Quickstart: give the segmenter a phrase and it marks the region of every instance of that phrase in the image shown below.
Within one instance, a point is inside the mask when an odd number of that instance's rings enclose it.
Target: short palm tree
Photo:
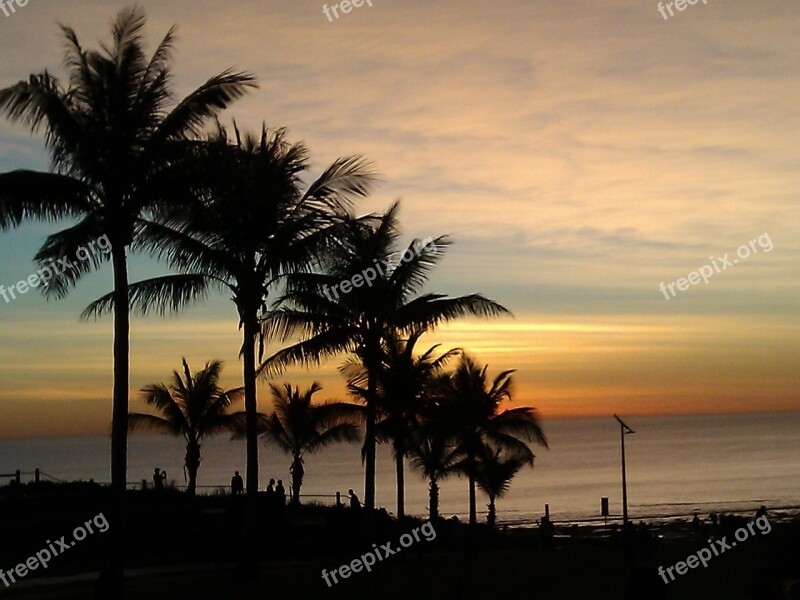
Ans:
[[[476,488],[476,464],[487,443],[500,450],[510,457],[516,457],[528,464],[532,464],[534,456],[527,442],[532,442],[547,447],[547,441],[536,412],[532,407],[522,407],[501,411],[501,403],[512,400],[512,370],[503,371],[489,384],[487,373],[488,366],[479,367],[469,355],[462,354],[459,363],[446,384],[448,420],[454,431],[458,446],[465,456],[460,469],[469,479],[469,495],[470,525],[477,523]]]
[[[187,210],[177,211],[142,226],[141,236],[144,244],[181,274],[152,279],[130,285],[131,304],[141,313],[175,311],[205,295],[211,287],[228,292],[237,310],[242,337],[241,352],[245,395],[247,468],[246,485],[248,494],[254,496],[258,489],[258,426],[256,354],[264,349],[259,327],[259,317],[267,312],[267,297],[285,274],[309,269],[335,237],[331,231],[336,225],[338,217],[352,198],[367,195],[375,179],[371,166],[358,156],[337,159],[307,188],[303,189],[301,176],[308,168],[308,151],[303,144],[288,144],[285,130],[270,131],[264,128],[259,136],[243,135],[235,127],[233,141],[222,126],[196,151],[193,190],[200,200]],[[107,310],[115,300],[112,294],[92,304],[89,310],[95,312]]]
[[[408,452],[412,467],[418,470],[423,477],[429,479],[429,514],[431,521],[439,517],[439,481],[458,472],[458,466],[464,458],[463,450],[456,445],[451,425],[448,423],[447,412],[438,401],[429,401],[423,409],[416,427],[411,430],[408,445]]]
[[[304,339],[274,354],[261,366],[266,373],[277,372],[291,364],[313,365],[341,353],[353,354],[360,361],[366,372],[364,461],[365,465],[364,507],[369,510],[375,508],[375,476],[379,379],[384,344],[398,334],[430,330],[441,323],[468,315],[495,316],[509,312],[503,306],[478,294],[453,298],[440,294],[420,294],[430,272],[440,259],[450,242],[442,236],[425,245],[416,239],[402,252],[393,252],[399,234],[397,213],[400,205],[396,204],[378,219],[351,220],[343,230],[336,252],[329,256],[321,271],[288,278],[287,292],[279,298],[278,307],[263,320],[263,333],[285,342],[300,333]],[[343,281],[360,281],[359,285],[340,295],[332,286],[340,286]],[[364,274],[370,272],[371,285],[364,285]],[[403,258],[393,264],[392,255]]]
[[[51,157],[52,173],[22,170],[0,174],[0,228],[7,229],[29,219],[45,221],[76,218],[76,224],[48,238],[36,257],[42,266],[54,259],[75,256],[77,251],[105,235],[109,242],[114,281],[114,367],[111,472],[112,486],[119,492],[125,491],[126,481],[129,386],[129,351],[128,254],[147,217],[186,198],[188,142],[197,135],[206,121],[218,114],[255,84],[252,75],[228,70],[214,77],[176,103],[170,66],[175,28],[169,30],[149,60],[143,49],[144,12],[138,7],[121,10],[113,24],[113,42],[99,50],[84,50],[72,28],[61,26],[68,47],[65,62],[69,77],[66,88],[46,70],[0,91],[0,113],[37,131],[43,127],[45,142]],[[96,250],[90,260],[78,261],[73,268],[51,279],[45,293],[61,298],[87,272],[100,266],[107,256]]]
[[[267,419],[264,425],[264,439],[292,457],[291,471],[292,479],[291,503],[297,505],[300,501],[300,493],[304,475],[303,458],[304,454],[318,452],[330,444],[341,442],[358,442],[360,438],[360,428],[357,422],[361,417],[361,406],[340,402],[313,404],[313,396],[322,389],[319,384],[315,383],[301,394],[299,388],[286,384],[283,388],[271,384],[274,411]]]
[[[479,454],[474,464],[474,477],[478,487],[488,495],[489,499],[487,522],[489,526],[494,526],[496,519],[496,499],[504,496],[510,488],[510,484],[515,475],[524,467],[532,464],[525,458],[515,455],[503,455],[502,450],[486,446]]]
[[[174,370],[172,383],[168,385],[163,383],[146,385],[141,391],[144,402],[157,410],[159,414],[131,413],[128,418],[130,431],[154,431],[184,438],[186,442],[185,468],[188,475],[188,492],[191,496],[196,494],[197,476],[201,461],[201,447],[204,439],[218,433],[235,431],[245,419],[242,412],[228,414],[228,409],[242,399],[243,392],[242,387],[225,391],[217,385],[223,362],[215,361],[207,363],[204,368],[192,375],[187,361],[182,359],[183,373]]]

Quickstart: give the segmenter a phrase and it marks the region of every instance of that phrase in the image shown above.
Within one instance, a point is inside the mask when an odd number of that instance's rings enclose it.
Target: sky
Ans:
[[[456,295],[480,292],[507,306],[515,316],[496,320],[465,319],[431,333],[424,341],[468,350],[493,373],[515,368],[515,403],[536,406],[544,417],[799,410],[800,324],[799,144],[800,6],[795,0],[707,0],[664,19],[652,0],[476,1],[375,0],[329,21],[317,0],[202,1],[145,2],[150,50],[177,23],[176,92],[180,97],[228,66],[253,72],[261,85],[224,115],[244,128],[287,127],[291,141],[305,141],[311,152],[310,179],[337,157],[360,153],[374,162],[383,179],[379,190],[358,205],[359,212],[382,211],[399,198],[405,240],[448,234],[456,241],[431,279],[428,290]],[[80,322],[81,309],[112,286],[109,267],[86,277],[64,301],[47,301],[35,290],[0,304],[0,438],[107,434],[111,415],[111,321]],[[236,309],[226,296],[216,296],[176,317],[134,319],[131,338],[132,410],[142,409],[136,393],[145,384],[166,380],[184,355],[195,369],[211,358],[225,360],[224,386],[242,385]],[[125,2],[30,0],[7,17],[0,13],[0,88],[46,68],[61,77],[63,46],[57,23],[72,25],[87,48],[107,39],[111,19]],[[7,288],[35,272],[32,255],[58,224],[28,224],[0,235],[0,283]],[[41,136],[0,119],[0,171],[50,168]],[[344,388],[334,360],[310,372],[293,368],[279,380],[304,385],[320,380],[324,398],[344,398]],[[132,258],[132,280],[167,271],[144,257]],[[692,283],[678,281],[701,269],[707,276]],[[268,394],[262,384],[260,407],[269,410]]]

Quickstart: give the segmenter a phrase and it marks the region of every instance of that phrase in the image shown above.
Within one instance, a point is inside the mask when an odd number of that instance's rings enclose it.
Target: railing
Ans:
[[[323,498],[334,499],[335,506],[339,507],[343,506],[342,501],[342,493],[338,491],[334,494],[300,494],[301,499]],[[140,483],[132,482],[127,482],[127,486],[135,490],[141,490],[145,491],[154,487],[147,479],[142,479]],[[217,490],[223,494],[230,493],[230,485],[196,485],[196,489],[212,489]],[[165,486],[171,489],[187,489],[189,485],[183,484],[176,484],[173,482]],[[286,496],[291,498],[291,485]],[[258,491],[263,493],[263,490]]]
[[[0,479],[7,477],[13,478],[12,481],[17,485],[21,485],[23,476],[33,476],[33,482],[37,484],[44,480],[60,483],[68,483],[67,480],[60,479],[42,471],[37,467],[32,471],[25,471],[17,470],[12,473],[4,474],[0,472]],[[342,507],[342,492],[338,491],[334,494],[301,494],[300,499],[306,499],[321,498],[334,499],[336,507]],[[126,482],[126,486],[130,489],[135,490],[146,490],[152,486],[147,479],[143,479],[139,482]],[[210,489],[217,490],[221,493],[229,493],[230,489],[230,485],[197,485],[196,489]],[[176,484],[172,483],[168,487],[175,489],[186,489],[188,486],[184,484]],[[110,485],[110,482],[94,482],[100,485]],[[287,496],[291,497],[291,485]]]
[[[60,483],[67,483],[67,481],[57,478],[46,473],[35,467],[34,471],[24,472],[26,471],[17,470],[13,473],[4,474],[0,473],[0,479],[7,477],[14,477],[13,481],[18,485],[21,484],[23,474],[24,475],[34,475],[33,483],[39,483],[43,477],[48,480]]]

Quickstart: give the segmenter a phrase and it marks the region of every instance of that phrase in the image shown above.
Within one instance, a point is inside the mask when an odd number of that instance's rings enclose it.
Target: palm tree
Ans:
[[[475,525],[477,521],[476,494],[476,464],[486,445],[490,444],[510,457],[515,457],[529,464],[533,463],[534,456],[527,442],[535,442],[547,448],[547,441],[536,412],[532,407],[522,407],[500,411],[501,403],[512,400],[512,370],[502,371],[490,384],[487,379],[488,366],[479,367],[470,356],[463,354],[455,370],[448,378],[447,389],[448,420],[455,433],[458,445],[465,456],[459,469],[469,478],[470,525]]]
[[[447,411],[442,403],[429,398],[422,410],[420,418],[409,436],[408,451],[412,467],[419,470],[421,475],[429,480],[429,514],[431,521],[439,517],[439,481],[457,472],[457,467],[464,458],[463,450],[456,445],[451,425],[449,424]],[[440,375],[438,379],[445,377]]]
[[[194,496],[196,492],[197,476],[201,461],[201,446],[205,438],[224,431],[234,431],[244,418],[243,412],[228,414],[227,410],[242,399],[242,387],[225,391],[218,386],[222,363],[218,361],[206,363],[205,368],[192,375],[187,361],[183,358],[183,374],[174,370],[172,383],[168,385],[163,383],[147,385],[141,390],[144,402],[158,411],[160,415],[133,413],[129,415],[129,431],[154,431],[169,434],[176,437],[183,436],[186,442],[185,468],[188,474],[188,494]]]
[[[272,395],[275,409],[265,422],[264,439],[292,457],[291,471],[292,479],[291,503],[297,505],[300,501],[300,492],[304,477],[303,457],[305,453],[315,453],[332,443],[343,442],[357,442],[360,438],[360,428],[356,422],[361,415],[361,407],[341,402],[333,402],[316,405],[312,403],[314,394],[323,388],[316,382],[302,394],[297,386],[293,388],[287,384],[282,388],[271,383]]]
[[[263,342],[259,328],[259,316],[265,313],[268,294],[285,274],[306,269],[334,238],[330,229],[351,198],[367,195],[375,180],[370,164],[358,157],[339,158],[303,192],[300,177],[308,167],[308,152],[302,144],[289,145],[285,140],[286,130],[270,131],[263,127],[260,136],[243,135],[235,128],[235,139],[231,142],[225,129],[220,127],[196,153],[197,166],[193,185],[194,193],[202,200],[186,210],[176,211],[142,227],[141,236],[144,244],[181,274],[147,280],[132,285],[130,291],[132,305],[141,313],[175,311],[205,295],[210,287],[228,291],[237,309],[243,340],[241,351],[245,397],[247,461],[246,484],[248,494],[254,496],[258,489],[258,415],[256,389],[256,347],[261,357]],[[86,310],[95,313],[106,311],[115,301],[113,295],[106,295]]]
[[[426,401],[429,389],[449,360],[459,353],[461,349],[452,349],[436,358],[435,354],[440,345],[434,345],[418,357],[414,353],[415,346],[424,332],[415,330],[405,340],[393,335],[384,346],[384,353],[379,373],[378,410],[379,416],[376,425],[376,434],[378,442],[391,442],[395,463],[397,490],[397,518],[404,517],[405,462],[412,432],[418,427],[421,411]],[[343,370],[350,373],[350,388],[364,399],[366,390],[360,387],[368,378],[362,365],[350,359]]]
[[[53,168],[51,173],[20,170],[0,175],[0,228],[9,229],[28,219],[46,221],[77,218],[78,223],[49,237],[35,258],[43,265],[54,259],[72,256],[105,234],[109,241],[114,283],[114,367],[111,475],[113,489],[124,493],[126,481],[129,381],[129,319],[127,254],[148,216],[184,198],[187,171],[186,146],[206,122],[255,85],[252,75],[227,70],[213,77],[176,104],[169,63],[175,38],[173,26],[148,61],[143,46],[144,13],[139,7],[121,9],[112,26],[113,43],[98,50],[84,50],[72,28],[61,26],[67,45],[65,64],[69,76],[66,88],[46,70],[0,91],[0,113],[37,131],[42,128]],[[55,277],[43,288],[47,294],[62,298],[87,271],[100,267],[106,256],[96,250],[91,260],[77,262],[74,268]]]
[[[366,371],[365,413],[366,425],[364,450],[365,474],[364,507],[369,510],[375,508],[375,478],[376,426],[379,380],[383,345],[399,332],[428,331],[440,323],[468,315],[495,316],[509,312],[503,306],[478,294],[451,298],[441,294],[418,294],[427,281],[428,275],[450,244],[446,237],[440,237],[425,245],[416,239],[401,253],[392,251],[399,236],[397,217],[399,205],[395,204],[378,219],[350,220],[344,229],[336,253],[328,257],[322,273],[317,272],[289,277],[285,294],[279,298],[278,307],[263,319],[264,335],[286,341],[300,333],[305,339],[274,354],[261,366],[265,373],[274,373],[291,364],[312,365],[343,352],[355,355]],[[351,292],[345,293],[341,283],[353,281]],[[402,261],[391,265],[393,255],[402,256]],[[364,286],[368,272],[370,283]]]
[[[526,459],[516,455],[504,456],[502,450],[485,446],[475,461],[474,477],[479,488],[489,496],[487,522],[490,527],[496,523],[496,499],[504,496],[509,490],[511,481],[522,468],[531,464]]]

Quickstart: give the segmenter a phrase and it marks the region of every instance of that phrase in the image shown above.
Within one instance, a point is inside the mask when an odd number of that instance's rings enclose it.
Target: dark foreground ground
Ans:
[[[246,544],[244,503],[229,497],[188,498],[169,493],[130,493],[125,531],[127,597],[133,599],[264,599],[268,598],[373,599],[603,599],[770,599],[800,598],[800,590],[789,592],[790,581],[800,578],[800,523],[775,521],[769,534],[757,533],[665,586],[656,569],[673,565],[708,545],[708,536],[733,538],[733,530],[750,520],[730,521],[728,529],[697,531],[685,523],[625,535],[607,530],[557,527],[551,544],[538,529],[519,531],[469,531],[466,527],[447,522],[434,523],[435,540],[429,528],[400,552],[376,563],[371,572],[358,572],[328,588],[320,573],[333,571],[388,541],[397,550],[400,536],[422,525],[417,521],[397,522],[378,514],[369,527],[361,515],[345,509],[310,507],[283,511],[261,504],[255,541],[260,569],[259,581],[248,580],[239,569]],[[109,500],[104,489],[62,486],[27,490],[14,498],[0,494],[0,568],[9,571],[65,533],[67,542],[73,539],[73,529],[103,511]],[[32,599],[92,599],[97,572],[113,550],[111,530],[121,525],[108,518],[108,531],[91,534],[51,561],[46,571],[39,569],[7,587],[0,583],[0,597]]]

